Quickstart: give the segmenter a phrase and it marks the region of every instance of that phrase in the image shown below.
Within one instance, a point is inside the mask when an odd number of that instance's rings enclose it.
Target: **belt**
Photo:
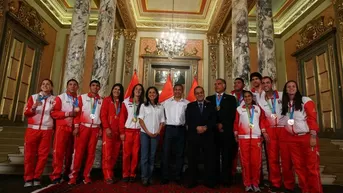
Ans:
[[[101,125],[97,124],[83,123],[80,124],[86,127],[93,128],[97,128]]]
[[[295,133],[292,135],[297,136],[302,136],[308,134],[309,134],[309,132],[306,132],[302,133]]]
[[[176,127],[177,128],[184,127],[184,125],[166,125],[166,127]]]
[[[286,126],[276,125],[272,125],[269,127],[274,128],[284,128]]]
[[[260,136],[256,135],[251,135],[253,136],[247,135],[238,135],[238,138],[241,139],[257,139],[262,138]]]
[[[35,130],[48,130],[52,129],[52,127],[44,126],[40,125],[42,126],[37,125],[30,124],[29,123],[27,127]]]

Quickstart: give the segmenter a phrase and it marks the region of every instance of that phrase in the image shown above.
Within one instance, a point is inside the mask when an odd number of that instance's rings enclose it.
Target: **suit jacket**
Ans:
[[[236,99],[234,96],[223,93],[222,99],[220,103],[220,109],[218,112],[216,109],[216,98],[217,98],[216,94],[207,97],[206,100],[210,101],[216,113],[216,124],[221,123],[223,126],[224,133],[228,133],[229,131],[233,133],[233,126],[235,118],[236,110],[237,106],[236,103]]]
[[[192,102],[187,105],[186,114],[186,123],[188,127],[188,137],[191,138],[198,136],[197,129],[196,131],[197,126],[207,126],[207,130],[202,134],[199,135],[208,135],[213,135],[213,130],[215,129],[216,123],[216,116],[213,105],[212,104],[206,101],[203,102],[203,112],[201,113],[198,103],[198,101],[193,101],[195,102]]]

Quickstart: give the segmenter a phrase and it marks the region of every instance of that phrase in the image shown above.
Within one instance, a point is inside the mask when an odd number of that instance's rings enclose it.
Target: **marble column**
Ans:
[[[109,76],[113,69],[113,66],[111,65],[113,48],[112,50],[114,35],[115,20],[116,6],[116,0],[101,0],[100,2],[99,15],[98,20],[96,37],[94,49],[94,54],[92,76],[92,80],[98,80],[100,83],[102,88],[99,92],[100,96],[108,95],[109,90],[108,86],[109,80]]]
[[[243,79],[246,83],[246,86],[249,86],[250,62],[249,38],[248,19],[247,0],[232,0],[232,43],[233,49],[232,58],[233,68],[232,77],[233,79],[239,77]]]
[[[276,76],[276,61],[274,37],[273,15],[272,12],[272,0],[257,0],[256,16],[257,22],[257,40],[258,62],[258,68],[260,73],[264,76],[270,76],[274,81]]]
[[[132,77],[134,69],[134,54],[136,39],[137,31],[135,30],[131,30],[125,29],[124,32],[124,39],[125,37],[124,44],[124,68],[123,85],[126,88],[128,85]]]
[[[66,83],[69,79],[76,79],[79,83],[79,85],[83,85],[81,84],[83,78],[84,68],[85,55],[87,36],[88,27],[90,12],[90,0],[76,0],[75,2],[72,20],[71,27],[68,44],[67,55],[65,67],[64,78],[62,88],[65,87]]]
[[[224,78],[226,81],[228,86],[229,86],[233,85],[232,74],[233,70],[232,57],[232,39],[231,34],[229,35],[223,35],[222,37],[224,52]]]
[[[220,34],[207,34],[208,50],[209,66],[208,81],[208,93],[213,93],[214,91],[214,86],[215,80],[220,77],[218,77],[219,73],[219,48]]]

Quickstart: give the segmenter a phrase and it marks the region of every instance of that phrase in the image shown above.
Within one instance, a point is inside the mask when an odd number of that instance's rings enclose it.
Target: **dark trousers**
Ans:
[[[215,176],[216,176],[215,169],[216,169],[215,164],[215,147],[213,135],[208,135],[210,136],[193,136],[190,138],[188,138],[187,155],[188,153],[188,171],[187,169],[188,176],[188,180],[190,184],[194,184],[197,183],[198,175],[197,170],[198,172],[198,165],[200,150],[202,149],[204,153],[203,158],[204,156],[204,184],[207,185],[214,186],[216,181]]]
[[[216,172],[217,180],[220,182],[224,184],[228,184],[232,182],[232,174],[233,160],[235,159],[237,152],[237,144],[234,138],[233,133],[232,134],[216,133],[215,137],[216,151]]]
[[[184,161],[184,156],[185,138],[185,134],[186,130],[184,126],[176,126],[166,125],[166,126],[163,143],[162,164],[162,179],[168,180],[172,176],[170,175],[169,174],[169,166],[170,154],[173,147],[175,154],[175,161],[176,167],[174,172],[173,170],[173,176],[176,180],[180,180]]]

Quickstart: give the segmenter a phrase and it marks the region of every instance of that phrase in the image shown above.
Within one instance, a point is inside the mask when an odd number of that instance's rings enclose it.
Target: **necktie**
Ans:
[[[201,103],[199,103],[199,107],[201,114],[203,111],[203,104]]]

